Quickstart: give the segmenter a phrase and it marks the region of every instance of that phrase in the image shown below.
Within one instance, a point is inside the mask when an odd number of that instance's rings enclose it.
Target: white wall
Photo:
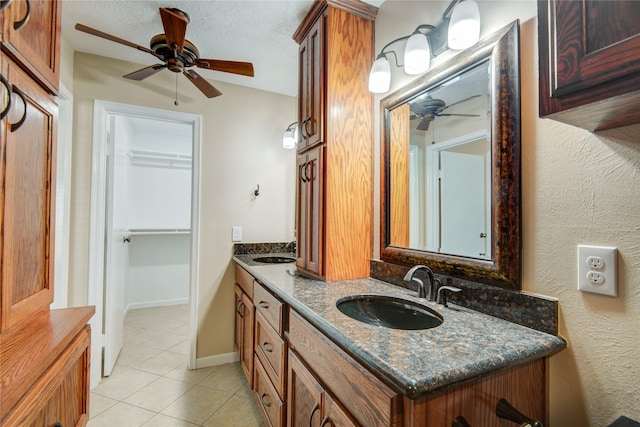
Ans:
[[[522,174],[523,250],[523,291],[558,297],[560,310],[560,335],[568,340],[568,349],[550,358],[549,381],[550,425],[558,427],[606,426],[621,414],[640,421],[640,389],[638,382],[640,361],[640,225],[640,124],[595,134],[548,119],[538,119],[538,71],[536,3],[532,0],[520,1],[479,0],[483,37],[519,18],[521,25]],[[618,246],[618,298],[577,292],[576,253],[578,244]],[[420,23],[439,23],[448,2],[386,0],[380,8],[376,22],[376,46],[377,52],[390,40],[410,33]],[[392,91],[412,79],[392,65]],[[438,64],[454,53],[450,52],[433,61]],[[375,130],[379,133],[379,116]],[[380,194],[376,191],[376,204]]]

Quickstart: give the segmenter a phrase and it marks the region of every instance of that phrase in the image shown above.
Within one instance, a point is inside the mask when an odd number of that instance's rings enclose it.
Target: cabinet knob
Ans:
[[[271,343],[267,342],[263,342],[262,345],[262,347],[265,352],[269,352],[269,353],[273,352],[273,346]]]
[[[266,393],[263,393],[260,398],[260,401],[262,405],[266,407],[270,407],[272,403],[264,399],[268,396]]]
[[[457,416],[453,421],[451,427],[471,427],[469,423],[467,421],[463,416]]]
[[[269,309],[269,304],[267,302],[263,301],[259,301],[259,304],[258,302],[259,307],[266,309]]]
[[[515,408],[505,399],[501,398],[498,402],[496,406],[496,415],[500,418],[508,420],[520,425],[520,427],[543,427],[543,425],[540,421],[534,420],[524,415]]]

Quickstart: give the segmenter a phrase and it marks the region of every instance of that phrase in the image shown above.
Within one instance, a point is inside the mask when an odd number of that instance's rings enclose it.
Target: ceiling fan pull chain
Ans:
[[[178,97],[178,73],[176,73],[176,92],[174,104],[175,106],[179,106]]]

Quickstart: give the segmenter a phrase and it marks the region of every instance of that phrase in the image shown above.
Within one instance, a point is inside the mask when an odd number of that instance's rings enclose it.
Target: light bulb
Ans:
[[[448,45],[450,49],[459,50],[465,49],[473,45],[478,42],[480,33],[480,16],[478,4],[473,0],[464,0],[456,5],[453,10],[451,15],[448,32]]]
[[[428,70],[430,63],[430,59],[431,53],[427,37],[423,34],[418,32],[414,34],[407,40],[404,56],[404,72],[411,75],[421,74]]]
[[[283,148],[287,149],[291,149],[295,148],[296,144],[296,139],[294,130],[293,129],[289,128],[284,132],[283,137]]]
[[[390,87],[391,77],[390,63],[389,62],[384,55],[380,55],[373,64],[369,76],[369,91],[373,93],[384,93],[388,91]]]

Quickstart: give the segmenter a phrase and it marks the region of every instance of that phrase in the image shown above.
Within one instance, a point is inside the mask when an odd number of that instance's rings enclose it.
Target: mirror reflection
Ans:
[[[389,213],[390,229],[390,245],[478,259],[491,259],[491,184],[491,69],[490,60],[486,60],[420,93],[389,111],[389,194],[392,208]]]

